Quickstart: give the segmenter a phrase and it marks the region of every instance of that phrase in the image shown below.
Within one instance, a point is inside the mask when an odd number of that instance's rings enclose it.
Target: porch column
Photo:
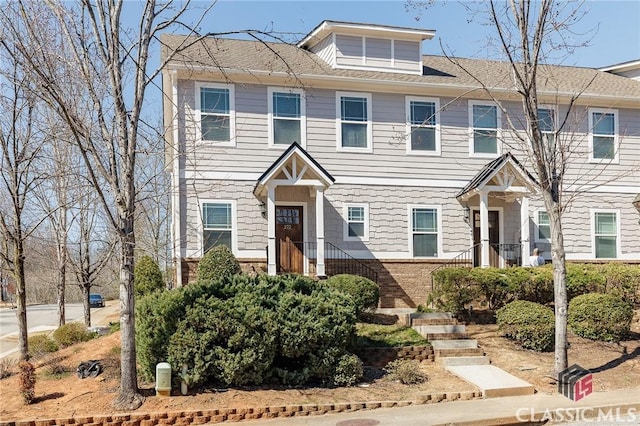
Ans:
[[[530,244],[530,237],[529,214],[529,200],[527,196],[523,196],[521,200],[521,209],[520,213],[521,221],[521,249],[522,253],[521,260],[521,266],[529,266]]]
[[[481,260],[480,264],[483,269],[490,266],[489,256],[490,252],[490,248],[488,218],[488,193],[485,189],[480,192],[480,230],[481,252]]]
[[[268,190],[267,205],[268,233],[268,267],[267,271],[269,276],[275,276],[277,272],[276,259],[276,229],[275,206],[275,186],[269,185],[266,186]]]
[[[324,231],[324,188],[319,186],[315,188],[316,190],[316,240],[317,244],[316,263],[316,273],[317,277],[322,278],[326,277],[325,270],[325,249],[324,244],[325,240]]]

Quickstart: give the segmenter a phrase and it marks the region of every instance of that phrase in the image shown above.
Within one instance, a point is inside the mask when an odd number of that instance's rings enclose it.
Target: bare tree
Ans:
[[[555,341],[554,374],[556,378],[567,368],[567,313],[566,258],[561,218],[564,211],[577,192],[568,193],[562,189],[568,178],[567,169],[576,154],[585,154],[577,149],[582,138],[574,129],[583,118],[585,111],[578,110],[575,106],[578,99],[597,77],[597,71],[581,86],[568,95],[566,88],[556,87],[556,95],[559,117],[553,118],[541,114],[545,107],[541,99],[545,96],[549,98],[550,87],[556,84],[552,69],[545,64],[549,61],[560,61],[588,42],[586,39],[575,41],[576,37],[572,30],[585,13],[581,8],[583,2],[560,2],[552,0],[509,0],[504,2],[492,1],[477,3],[481,9],[468,8],[476,20],[485,18],[496,34],[489,42],[490,46],[497,46],[500,55],[505,58],[508,66],[508,82],[513,85],[513,93],[518,96],[521,104],[521,114],[512,114],[505,106],[502,89],[494,89],[490,83],[484,80],[484,76],[467,66],[465,62],[445,53],[461,70],[476,81],[478,85],[499,107],[510,131],[511,140],[504,140],[507,145],[522,151],[537,178],[538,192],[542,199],[549,218],[554,285],[555,325]],[[416,2],[411,0],[406,3],[411,7],[432,5],[434,1]],[[548,129],[550,118],[553,129],[550,136]],[[585,39],[590,34],[582,34]]]
[[[28,359],[28,346],[26,306],[25,248],[25,242],[38,225],[38,220],[28,216],[27,200],[42,180],[35,171],[43,142],[37,129],[37,102],[30,85],[18,65],[7,53],[7,45],[3,42],[0,51],[0,63],[4,64],[1,70],[0,115],[0,145],[1,163],[0,198],[7,199],[1,204],[2,210],[0,216],[0,231],[3,243],[0,249],[0,256],[13,276],[16,287],[17,314],[19,329],[19,350],[22,359]]]
[[[135,235],[134,229],[136,186],[135,173],[139,134],[144,126],[142,114],[146,91],[164,66],[174,56],[170,53],[157,68],[153,69],[149,65],[150,49],[160,33],[175,24],[189,7],[190,2],[169,1],[161,3],[151,0],[140,4],[139,18],[134,27],[126,29],[123,25],[124,1],[84,0],[77,6],[52,0],[46,4],[45,13],[41,12],[42,5],[21,0],[11,5],[17,9],[10,28],[17,50],[16,56],[28,68],[43,97],[67,126],[86,164],[90,179],[97,192],[109,224],[117,236],[120,253],[120,316],[122,339],[120,392],[115,402],[116,407],[123,409],[136,409],[144,399],[138,392],[136,368],[133,282]],[[61,36],[60,42],[51,46],[42,30],[42,25],[53,26]],[[54,16],[53,24],[41,21],[50,15]]]

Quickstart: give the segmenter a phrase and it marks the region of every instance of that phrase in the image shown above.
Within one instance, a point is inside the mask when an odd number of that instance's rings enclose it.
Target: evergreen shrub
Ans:
[[[96,336],[96,334],[89,332],[83,324],[78,322],[70,322],[61,326],[54,331],[52,335],[53,339],[58,345],[60,347],[66,347],[78,343],[90,340]]]
[[[224,245],[218,245],[208,250],[198,264],[197,275],[197,281],[207,281],[225,278],[241,273],[241,269],[239,263],[228,246]]]
[[[496,313],[496,318],[499,329],[507,338],[514,340],[519,343],[522,347],[538,351],[547,351],[553,348],[555,340],[555,317],[551,308],[529,301],[518,300],[510,303],[499,309]]]
[[[631,304],[612,294],[591,293],[578,296],[570,301],[568,313],[568,324],[572,331],[578,335],[593,340],[599,340],[613,342],[618,342],[628,336],[633,315],[633,308]]]
[[[358,315],[367,311],[374,311],[378,305],[379,299],[379,285],[367,278],[356,275],[344,274],[339,274],[328,278],[325,282],[328,286],[345,293],[352,297],[354,301]]]
[[[462,314],[472,302],[479,300],[482,293],[480,288],[473,280],[470,275],[472,268],[443,268],[438,270],[433,273],[434,285],[433,291],[429,294],[428,304],[433,305],[438,309],[450,312],[457,316]]]
[[[134,290],[136,297],[141,297],[145,295],[156,291],[165,289],[165,283],[160,269],[155,261],[149,256],[144,256],[136,262],[134,270]]]

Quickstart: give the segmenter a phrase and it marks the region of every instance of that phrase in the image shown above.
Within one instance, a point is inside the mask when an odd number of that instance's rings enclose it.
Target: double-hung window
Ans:
[[[294,89],[287,89],[269,88],[268,92],[269,100],[269,122],[270,126],[269,141],[269,145],[279,145],[288,146],[295,142],[304,147],[306,146],[305,105],[303,91]]]
[[[409,206],[410,218],[410,236],[411,252],[413,257],[438,257],[440,242],[439,231],[440,225],[439,214],[439,208],[426,206]]]
[[[555,151],[555,110],[551,108],[542,107],[537,109],[538,117],[538,125],[543,137],[551,151]]]
[[[203,253],[205,253],[210,249],[218,245],[225,245],[233,251],[233,208],[232,202],[222,201],[216,201],[214,202],[202,202],[202,209],[203,235]]]
[[[619,242],[619,223],[618,212],[613,210],[592,210],[593,242],[593,250],[595,258],[617,258]]]
[[[407,123],[407,152],[415,154],[436,155],[440,154],[439,108],[439,99],[408,97],[406,99]]]
[[[353,240],[364,241],[368,241],[369,237],[369,211],[367,204],[346,204],[344,208],[345,225],[344,228],[344,240],[347,241]]]
[[[551,234],[550,231],[550,223],[548,214],[546,211],[538,210],[536,217],[537,221],[537,225],[536,242],[549,242]]]
[[[470,144],[470,155],[491,157],[500,152],[499,136],[499,132],[501,116],[497,105],[489,103],[484,103],[477,101],[469,101],[470,121],[472,129]]]
[[[202,83],[196,84],[196,108],[198,112],[199,123],[198,128],[200,140],[227,146],[234,145],[235,135],[235,131],[234,90],[233,85],[224,84]]]
[[[337,92],[336,96],[337,122],[337,146],[338,150],[348,150],[372,152],[371,94],[341,92]]]
[[[618,122],[616,110],[597,109],[593,108],[589,110],[590,146],[590,161],[596,162],[607,161],[618,162],[617,135]]]

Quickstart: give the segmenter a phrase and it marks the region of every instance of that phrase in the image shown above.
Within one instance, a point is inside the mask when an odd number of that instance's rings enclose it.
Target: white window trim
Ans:
[[[199,208],[198,213],[199,218],[198,225],[198,247],[200,256],[204,256],[204,244],[203,231],[204,233],[203,208],[204,204],[209,204],[213,203],[222,204],[230,204],[231,206],[232,226],[231,231],[232,251],[235,256],[238,256],[237,220],[237,200],[219,199],[200,199],[198,205]]]
[[[591,245],[591,250],[593,259],[619,259],[621,254],[621,217],[619,209],[591,209],[590,212],[591,224],[590,222]],[[616,257],[612,258],[596,258],[596,243],[595,224],[596,226],[595,217],[595,213],[614,213],[616,216]]]
[[[343,207],[343,241],[369,241],[369,205],[365,203],[345,203]],[[349,236],[349,218],[348,211],[350,207],[359,207],[364,208],[364,235],[361,237],[353,237]]]
[[[442,225],[443,221],[442,214],[442,205],[432,205],[410,204],[407,207],[408,227],[407,225],[408,233],[408,247],[411,258],[426,259],[433,259],[442,257],[443,249],[443,232]],[[436,257],[428,256],[422,257],[424,256],[417,257],[414,255],[413,238],[413,217],[412,213],[415,208],[426,209],[435,209],[437,213],[437,224],[438,228],[437,233],[437,250],[438,252]]]
[[[219,146],[227,146],[236,147],[236,122],[235,99],[235,86],[232,84],[205,82],[196,82],[195,85],[196,131],[196,140],[198,143]],[[201,120],[201,89],[204,88],[227,89],[229,92],[229,115],[230,137],[230,141],[220,141],[202,140]]]
[[[406,125],[406,152],[411,155],[432,156],[441,156],[440,116],[440,102],[439,98],[406,96],[405,99]],[[435,104],[435,150],[433,151],[412,150],[411,145],[412,124],[411,123],[411,102],[431,102]]]
[[[355,92],[348,92],[336,91],[336,145],[337,151],[373,153],[372,111],[372,97],[371,93]],[[341,97],[353,97],[364,98],[367,102],[367,122],[356,122],[360,124],[366,123],[367,127],[367,146],[363,148],[342,147],[342,130],[341,123],[342,125],[341,110]]]
[[[502,154],[502,131],[501,108],[497,103],[489,101],[469,100],[468,103],[469,137],[469,156],[479,158],[494,158]],[[492,106],[496,108],[496,117],[497,121],[496,126],[496,143],[497,153],[474,153],[474,129],[475,131],[473,116],[473,107],[476,106]],[[494,130],[489,128],[477,128],[480,130]]]
[[[538,209],[534,211],[534,216],[533,221],[535,225],[536,229],[535,230],[535,242],[538,243],[550,243],[550,239],[548,238],[540,238],[539,227],[540,226],[539,221],[539,213],[547,213],[546,210],[542,209]]]
[[[617,109],[589,108],[588,113],[589,139],[589,163],[596,163],[619,164],[619,115]],[[593,140],[594,134],[593,130],[596,123],[593,122],[593,113],[613,114],[614,118],[614,133],[613,137],[614,153],[614,159],[608,159],[594,158],[593,154],[594,152]]]
[[[273,112],[273,93],[294,93],[300,95],[300,136],[301,140],[297,141],[300,146],[306,149],[307,130],[306,129],[306,99],[304,91],[300,89],[270,86],[268,89],[268,144],[269,148],[282,148],[286,149],[290,145],[282,144],[274,144],[274,134],[273,136],[274,127],[273,122],[274,118],[286,120],[289,118],[278,117],[274,117]]]

